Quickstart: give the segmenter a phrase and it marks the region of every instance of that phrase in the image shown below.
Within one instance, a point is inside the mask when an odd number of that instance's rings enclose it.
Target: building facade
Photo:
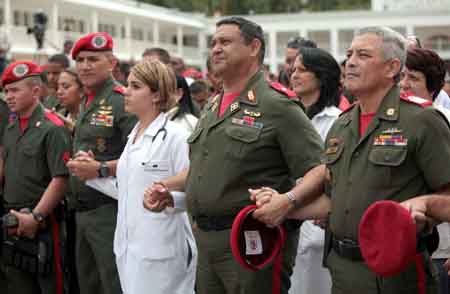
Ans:
[[[116,56],[123,60],[139,60],[145,48],[156,46],[166,48],[171,54],[183,57],[187,64],[203,68],[208,52],[208,43],[215,28],[216,18],[208,18],[200,14],[184,13],[174,10],[127,0],[0,0],[0,18],[1,30],[0,43],[10,42],[10,54],[17,58],[34,58],[38,55],[48,55],[61,52],[64,41],[68,39],[75,40],[80,36],[92,31],[106,31],[114,37]],[[271,71],[276,72],[279,65],[284,62],[284,51],[288,39],[299,35],[313,40],[322,48],[327,50],[339,60],[343,60],[347,49],[352,39],[354,30],[361,27],[379,25],[388,26],[406,35],[415,35],[420,38],[424,46],[436,50],[444,59],[450,59],[450,0],[372,0],[372,11],[345,11],[310,13],[252,15],[247,17],[260,24],[266,33],[266,62],[270,67]],[[45,12],[48,20],[44,49],[38,52],[33,35],[27,34],[27,27],[33,27],[33,15],[39,11]]]

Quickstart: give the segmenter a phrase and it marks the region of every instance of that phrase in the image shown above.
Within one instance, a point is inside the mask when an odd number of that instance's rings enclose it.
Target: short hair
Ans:
[[[338,63],[331,54],[321,48],[300,47],[298,56],[306,70],[313,73],[319,82],[320,90],[320,95],[316,103],[307,111],[307,115],[311,118],[328,106],[338,106],[340,101],[341,91],[341,86],[340,82],[341,74],[341,69]]]
[[[25,78],[26,83],[31,87],[37,86],[41,87],[44,86],[44,82],[42,78],[42,75],[35,75]]]
[[[295,49],[299,49],[302,47],[317,48],[317,44],[313,41],[299,36],[295,37],[293,37],[288,40],[287,44],[287,48]]]
[[[393,59],[395,58],[400,60],[401,66],[399,73],[395,76],[395,81],[399,81],[401,70],[405,64],[406,58],[406,39],[399,33],[387,27],[375,26],[377,27],[368,27],[355,30],[355,36],[360,36],[366,34],[374,34],[382,38],[382,50],[383,56],[386,60]]]
[[[164,49],[159,47],[151,47],[153,48],[148,48],[143,52],[142,57],[144,57],[150,55],[157,55],[159,60],[163,63],[167,65],[170,64],[171,57],[167,50]]]
[[[243,37],[246,45],[249,45],[254,39],[258,39],[260,41],[261,45],[260,51],[258,57],[260,63],[262,64],[264,60],[265,52],[265,45],[264,34],[261,26],[253,22],[242,17],[236,16],[231,16],[221,20],[216,23],[216,27],[219,27],[223,25],[234,25],[238,26],[239,30],[240,30]]]
[[[195,94],[207,91],[209,90],[209,86],[207,82],[204,80],[196,80],[189,86],[191,94]]]
[[[49,63],[55,63],[60,64],[63,68],[67,68],[71,65],[70,64],[69,60],[66,55],[62,54],[56,54],[51,56],[50,56],[48,60]]]
[[[152,92],[159,92],[159,94],[161,101],[159,105],[160,111],[164,112],[168,110],[174,103],[173,93],[175,92],[176,86],[176,80],[174,75],[172,71],[168,66],[161,62],[157,60],[144,60],[132,67],[131,72],[138,79],[149,87]]]
[[[445,77],[446,73],[445,64],[443,60],[433,50],[419,48],[416,48],[408,50],[406,62],[406,66],[409,70],[418,71],[424,74],[426,80],[426,84],[427,90],[433,95],[431,95],[433,99],[437,97],[445,82]]]

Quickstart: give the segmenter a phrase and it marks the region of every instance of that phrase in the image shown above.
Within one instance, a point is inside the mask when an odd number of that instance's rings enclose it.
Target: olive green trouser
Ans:
[[[195,227],[194,232],[196,239],[199,254],[198,257],[196,290],[196,294],[272,294],[272,267],[271,265],[257,272],[253,272],[243,269],[234,259],[231,252],[229,237],[230,235],[230,230],[216,231],[211,231],[205,232]],[[281,284],[280,294],[287,294],[290,287],[290,281],[297,251],[299,233],[298,229],[289,232],[283,251],[283,261],[280,280]]]
[[[113,251],[113,241],[116,224],[117,212],[117,203],[103,205],[95,209],[80,212],[76,212],[76,248],[77,272],[80,290],[80,294],[117,294],[121,293],[121,289]]]
[[[384,278],[377,276],[368,268],[364,262],[357,262],[346,259],[339,256],[332,250],[327,258],[327,265],[332,277],[332,294],[388,294],[418,294],[416,267],[413,263],[403,272],[393,277],[388,278]],[[435,294],[439,293],[438,273],[431,261],[429,257],[423,257],[422,259],[425,266],[426,280],[426,294]]]

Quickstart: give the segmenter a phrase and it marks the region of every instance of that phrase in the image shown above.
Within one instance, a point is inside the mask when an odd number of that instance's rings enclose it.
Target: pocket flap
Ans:
[[[377,146],[372,148],[369,155],[369,161],[376,165],[391,166],[399,166],[405,159],[407,155],[407,147],[401,147],[397,146],[393,147],[389,146]]]
[[[226,134],[232,138],[236,140],[241,141],[246,143],[250,143],[254,142],[258,140],[261,132],[261,129],[249,127],[232,125],[226,128]]]

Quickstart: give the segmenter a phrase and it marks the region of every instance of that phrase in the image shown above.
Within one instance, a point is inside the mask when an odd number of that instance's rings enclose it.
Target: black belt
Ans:
[[[231,229],[235,216],[236,215],[230,216],[214,216],[198,215],[193,217],[198,227],[199,228],[204,231],[219,231],[224,230]]]
[[[357,242],[350,239],[344,239],[340,240],[333,236],[332,243],[332,247],[335,252],[340,256],[344,258],[349,259],[353,261],[361,261],[363,260],[359,246]]]

